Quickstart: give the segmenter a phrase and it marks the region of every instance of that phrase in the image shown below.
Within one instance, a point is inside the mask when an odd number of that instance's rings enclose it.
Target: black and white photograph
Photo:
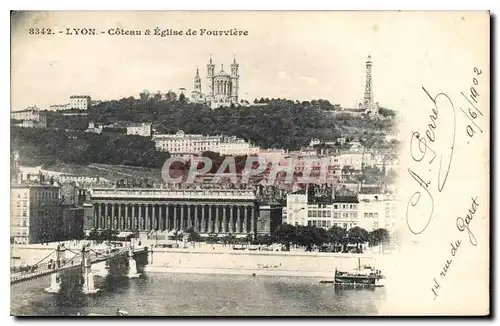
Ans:
[[[487,11],[428,12],[390,11],[373,12],[321,11],[11,11],[10,196],[10,311],[12,316],[319,316],[486,315],[490,314],[489,253],[490,17]]]

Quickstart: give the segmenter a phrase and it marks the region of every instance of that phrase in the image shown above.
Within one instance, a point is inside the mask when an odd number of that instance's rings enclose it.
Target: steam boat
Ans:
[[[336,287],[383,287],[385,284],[385,278],[382,273],[382,271],[370,266],[364,266],[363,268],[359,268],[355,270],[351,271],[345,271],[335,270],[335,274],[334,283]]]
[[[385,277],[381,271],[371,266],[365,265],[366,266],[361,266],[358,258],[358,268],[353,270],[347,271],[341,271],[336,268],[335,271],[334,280],[323,280],[319,283],[333,283],[335,286],[340,288],[345,287],[367,287],[371,288],[378,287],[383,287],[385,284]]]

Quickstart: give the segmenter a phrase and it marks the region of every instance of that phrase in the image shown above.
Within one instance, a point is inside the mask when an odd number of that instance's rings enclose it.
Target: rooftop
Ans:
[[[24,188],[59,188],[59,186],[50,184],[42,184],[36,183],[32,182],[34,183],[24,183],[20,184],[16,183],[17,184],[11,184],[11,188],[21,189]]]

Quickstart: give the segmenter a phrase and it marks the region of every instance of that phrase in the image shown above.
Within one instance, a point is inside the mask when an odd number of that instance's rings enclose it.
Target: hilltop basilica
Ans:
[[[195,103],[205,103],[211,106],[213,109],[222,106],[229,106],[232,104],[238,104],[239,74],[239,65],[234,57],[233,63],[230,66],[230,74],[224,71],[224,65],[221,65],[221,70],[216,73],[215,70],[215,64],[213,64],[211,56],[207,65],[207,93],[203,94],[201,87],[201,80],[198,68],[194,80],[194,89],[191,95],[191,101]]]

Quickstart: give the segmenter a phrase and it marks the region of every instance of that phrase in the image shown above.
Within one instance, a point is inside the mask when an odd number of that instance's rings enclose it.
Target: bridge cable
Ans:
[[[49,257],[54,253],[57,251],[55,250],[53,251],[47,255],[47,256],[40,260],[36,263],[33,265],[31,266],[36,266],[43,261]]]

